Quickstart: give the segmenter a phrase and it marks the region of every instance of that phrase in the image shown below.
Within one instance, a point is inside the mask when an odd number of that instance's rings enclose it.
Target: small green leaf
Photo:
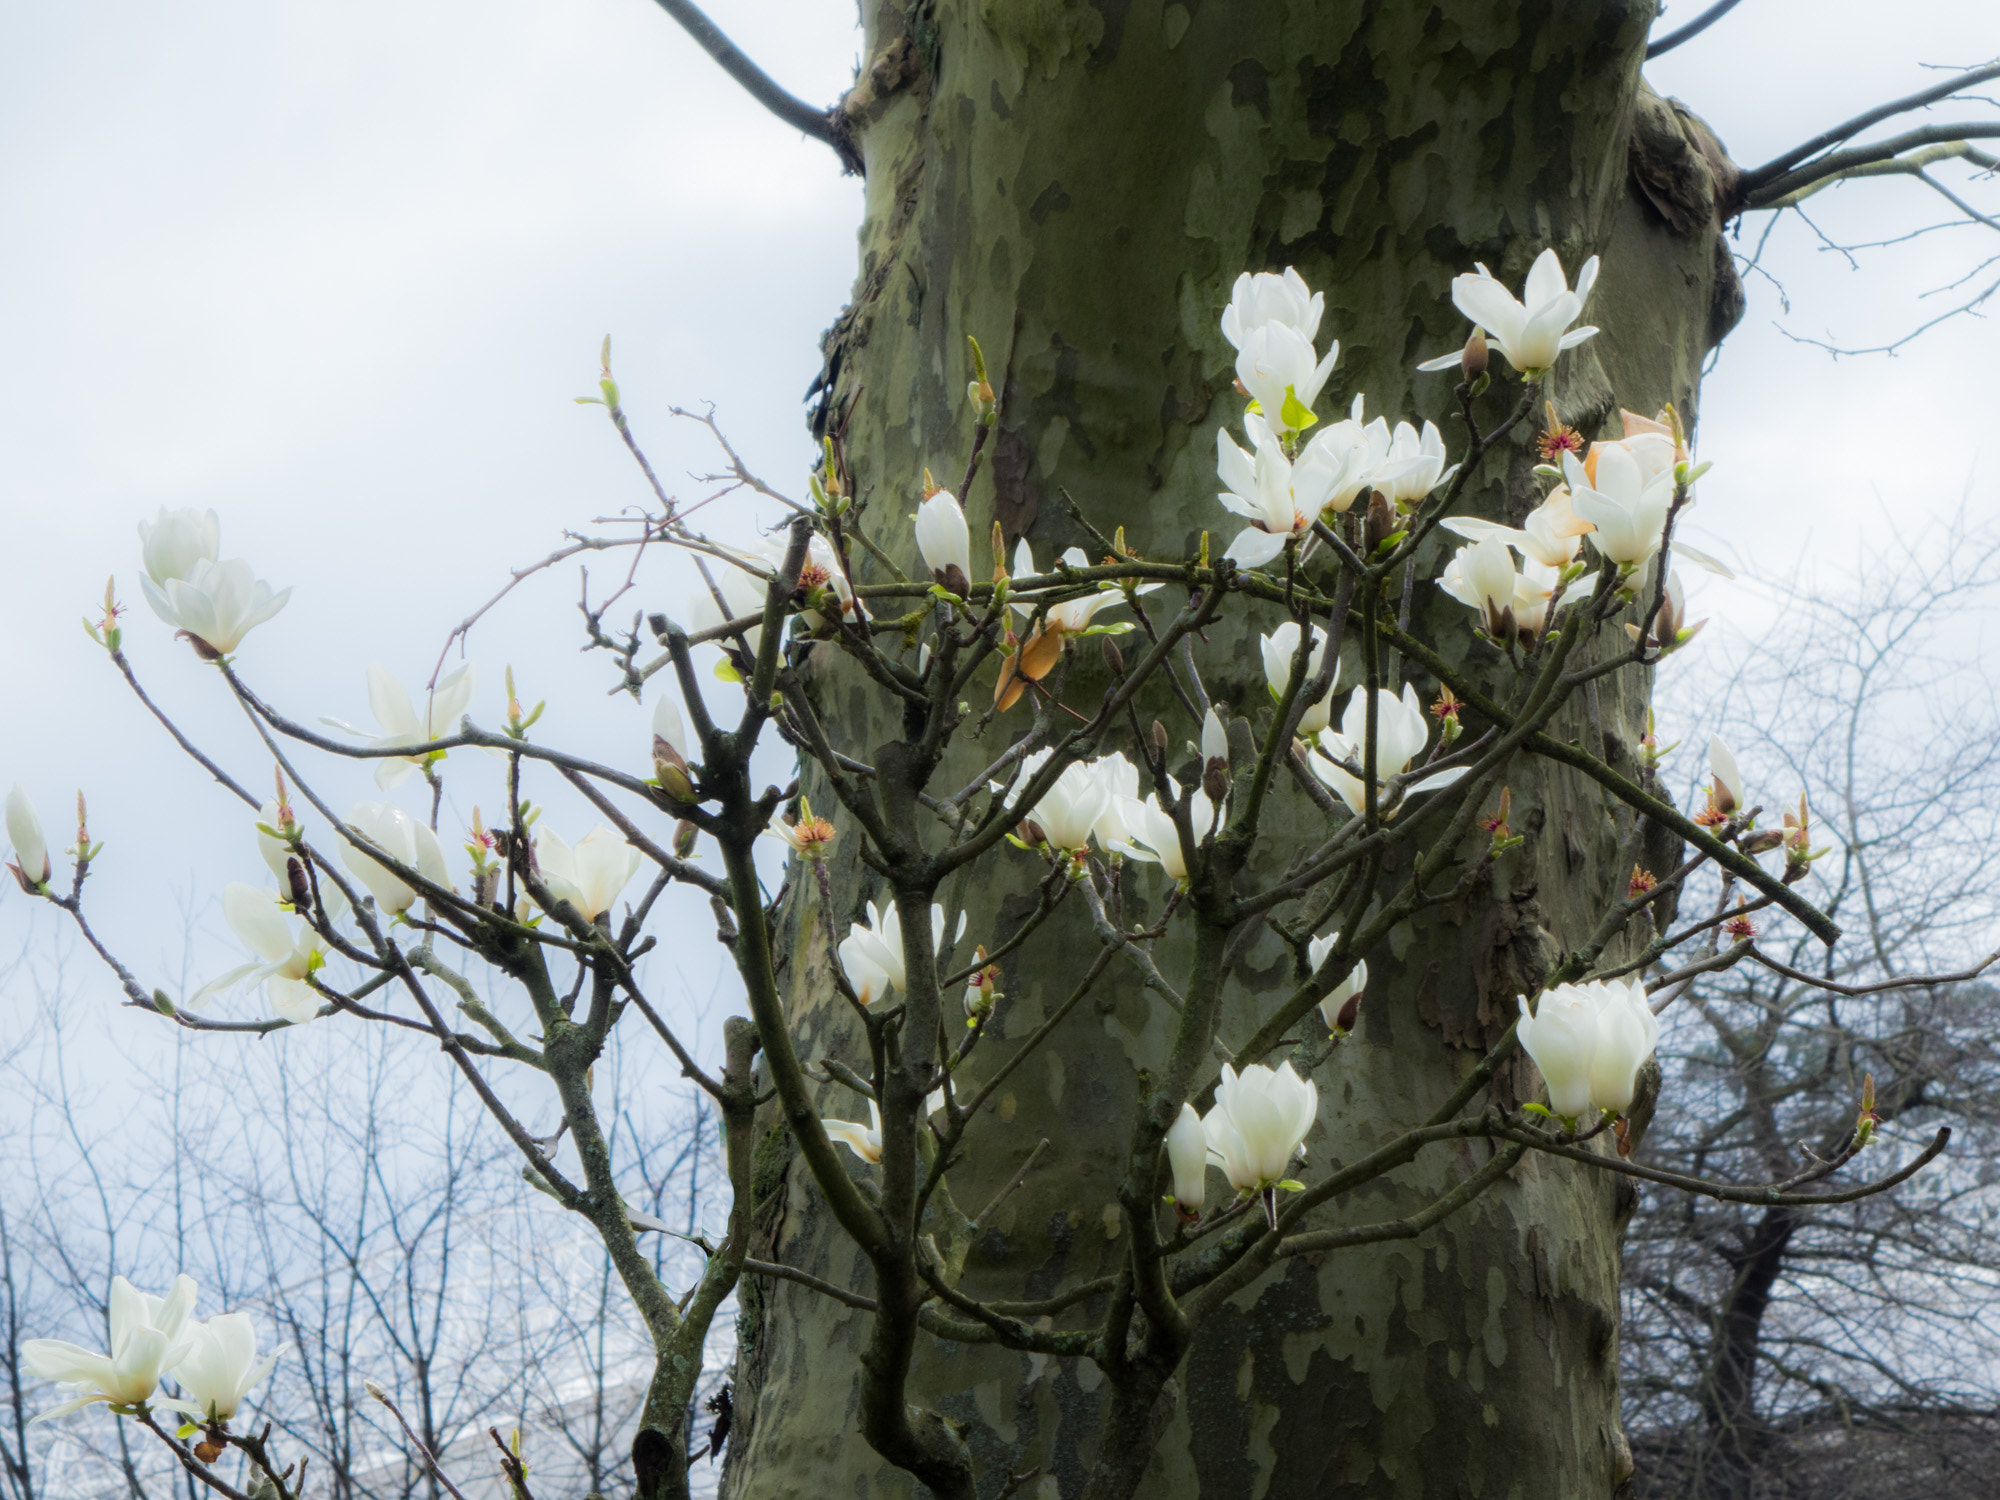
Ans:
[[[1297,398],[1294,387],[1288,385],[1280,414],[1281,423],[1287,428],[1294,431],[1303,431],[1318,423],[1318,417]]]
[[[1301,1192],[1305,1190],[1305,1184],[1295,1179],[1284,1179],[1273,1185],[1279,1190],[1290,1192]]]
[[[713,668],[714,675],[721,681],[732,683],[740,683],[744,680],[741,674],[726,657],[717,661]]]

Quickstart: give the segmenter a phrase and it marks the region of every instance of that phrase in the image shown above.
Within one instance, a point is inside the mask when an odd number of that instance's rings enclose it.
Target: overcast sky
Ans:
[[[367,720],[362,668],[375,659],[420,682],[453,623],[569,526],[648,498],[599,411],[570,401],[591,389],[598,339],[612,332],[626,401],[662,473],[686,496],[711,454],[665,407],[712,400],[754,467],[793,484],[810,458],[799,402],[850,283],[861,185],[738,92],[648,0],[354,0],[336,7],[256,0],[70,0],[0,10],[0,454],[0,504],[9,545],[0,777],[30,789],[55,835],[80,783],[107,849],[94,898],[103,924],[140,964],[178,953],[182,921],[164,897],[257,876],[245,820],[144,718],[77,624],[115,569],[123,598],[137,606],[135,522],[159,506],[214,505],[224,520],[224,556],[246,556],[293,600],[241,653],[244,671],[288,709]],[[1699,537],[1742,565],[1744,583],[1705,590],[1709,613],[1758,620],[1757,573],[1788,571],[1806,550],[1828,575],[1970,500],[1995,512],[1992,324],[1960,318],[1888,357],[1835,360],[1790,335],[1862,346],[1896,338],[1940,308],[1929,292],[2000,248],[1990,230],[1953,229],[1849,262],[1787,221],[1705,392]],[[1650,69],[1652,82],[1708,118],[1740,163],[1752,164],[1865,107],[1929,82],[1924,64],[1972,64],[2000,53],[1992,0],[1905,0],[1892,27],[1862,0],[1749,0],[1719,26]],[[501,666],[514,661],[552,736],[643,765],[644,713],[603,695],[608,674],[574,655],[576,572],[568,569],[525,588],[473,636],[483,718],[495,718]],[[860,40],[842,0],[716,0],[715,17],[781,81],[808,100],[833,100],[849,80]],[[128,651],[157,693],[252,776],[260,763],[203,667],[139,606],[128,619]],[[1943,202],[1902,181],[1851,186],[1814,201],[1818,222],[1834,238],[1878,239],[1943,217]],[[337,803],[365,792],[365,776],[331,775]],[[82,992],[103,1003],[116,993],[93,975]],[[645,598],[678,605],[678,584]]]

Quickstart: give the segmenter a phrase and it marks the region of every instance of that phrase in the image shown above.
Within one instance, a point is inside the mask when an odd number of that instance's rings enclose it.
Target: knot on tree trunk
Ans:
[[[1659,97],[1642,84],[1634,100],[1628,159],[1630,177],[1640,197],[1676,236],[1691,240],[1718,230],[1741,211],[1741,171],[1708,125],[1677,100]],[[1712,348],[1737,324],[1745,309],[1745,294],[1726,243],[1715,233],[1714,292],[1707,327],[1707,342]]]

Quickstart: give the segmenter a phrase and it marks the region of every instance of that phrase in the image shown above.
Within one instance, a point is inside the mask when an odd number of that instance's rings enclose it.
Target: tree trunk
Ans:
[[[1719,1312],[1713,1354],[1702,1391],[1703,1420],[1707,1442],[1699,1493],[1707,1500],[1744,1500],[1752,1491],[1758,1460],[1761,1431],[1754,1400],[1762,1325],[1793,1236],[1801,1221],[1799,1211],[1779,1208],[1761,1214],[1740,1245],[1722,1252],[1735,1277]]]
[[[982,340],[1002,402],[988,470],[967,502],[980,570],[992,519],[1046,560],[1085,537],[1060,497],[1147,556],[1184,557],[1208,529],[1218,554],[1236,528],[1215,502],[1215,428],[1241,416],[1218,316],[1238,272],[1295,265],[1327,298],[1324,328],[1342,341],[1332,399],[1366,391],[1369,415],[1435,419],[1458,450],[1450,377],[1412,371],[1465,337],[1448,282],[1480,260],[1516,287],[1535,254],[1553,244],[1572,273],[1593,252],[1605,265],[1585,318],[1605,331],[1560,365],[1549,394],[1584,435],[1671,400],[1691,418],[1700,361],[1741,307],[1714,210],[1711,140],[1638,78],[1651,0],[1466,0],[1446,6],[1325,1],[915,0],[866,6],[867,62],[846,111],[866,164],[868,201],[856,298],[828,338],[828,424],[841,430],[871,536],[903,550],[924,467],[953,484],[966,454],[967,334]],[[1158,1434],[1140,1489],[1153,1500],[1246,1496],[1609,1496],[1630,1470],[1616,1403],[1620,1194],[1600,1175],[1529,1157],[1492,1193],[1420,1240],[1285,1262],[1206,1323],[1144,1420],[1115,1414],[1094,1366],[919,1339],[910,1394],[959,1426],[983,1495],[1075,1496],[1130,1443]],[[1318,1069],[1322,1118],[1307,1144],[1311,1174],[1357,1156],[1432,1110],[1513,1015],[1517,996],[1625,890],[1606,798],[1540,762],[1511,778],[1520,849],[1475,900],[1410,922],[1375,956],[1357,1035]],[[1035,1299],[1111,1269],[1137,1071],[1161,1063],[1173,1015],[1117,965],[972,1126],[957,1211],[974,1216],[1045,1137],[1051,1146],[963,1251],[976,1295]],[[871,1319],[795,1283],[745,1284],[731,1496],[909,1496],[917,1489],[859,1437],[854,1372]],[[755,1256],[872,1292],[868,1265],[834,1225],[774,1120],[758,1148]],[[970,1069],[990,1068],[1066,996],[1098,949],[1074,900],[1006,970],[1001,1015]],[[863,1062],[818,920],[794,899],[779,934],[801,1053]],[[1643,673],[1605,677],[1552,727],[1630,769],[1648,698]],[[1480,1147],[1442,1148],[1338,1209],[1353,1224],[1405,1214],[1486,1159]],[[1290,985],[1285,949],[1268,931],[1241,952],[1224,1001],[1223,1039],[1240,1044]],[[1037,866],[1010,853],[962,894],[972,933],[992,947],[1030,908]],[[1200,653],[1211,692],[1249,714],[1267,702],[1254,638],[1218,629]],[[815,686],[838,743],[870,747],[896,735],[892,711],[833,671]],[[1516,521],[1539,499],[1526,434],[1475,490],[1476,511]],[[1412,618],[1450,654],[1472,655],[1463,607],[1437,596],[1443,545],[1418,571]],[[846,838],[833,869],[841,926],[873,888]],[[1103,677],[1093,654],[1071,666],[1069,694],[1088,703]],[[1520,395],[1510,373],[1480,403],[1492,424]],[[1021,728],[1025,707],[986,730],[985,759]],[[1498,1086],[1524,1097],[1535,1087],[1525,1063]],[[853,1095],[828,1087],[827,1113],[858,1114]],[[1157,916],[1163,883],[1134,877]]]

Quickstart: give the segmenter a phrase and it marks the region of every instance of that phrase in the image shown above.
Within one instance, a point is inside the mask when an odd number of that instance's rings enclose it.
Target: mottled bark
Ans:
[[[1572,270],[1594,252],[1606,263],[1587,316],[1605,331],[1562,363],[1549,394],[1588,437],[1625,407],[1693,410],[1699,362],[1741,305],[1710,203],[1720,149],[1639,82],[1648,0],[1472,0],[1447,6],[1288,1],[937,0],[867,8],[868,57],[847,117],[866,164],[868,205],[855,300],[828,337],[829,424],[841,430],[871,536],[904,551],[922,469],[953,476],[965,453],[966,334],[982,340],[1002,402],[987,479],[968,497],[978,569],[993,519],[1045,559],[1083,537],[1060,496],[1147,555],[1184,556],[1209,529],[1219,551],[1236,528],[1215,503],[1214,430],[1241,410],[1217,317],[1238,271],[1295,265],[1328,298],[1325,326],[1343,345],[1332,394],[1367,393],[1369,413],[1435,419],[1460,449],[1448,378],[1412,370],[1464,338],[1447,286],[1478,259],[1514,285],[1549,244]],[[1105,1377],[1092,1364],[918,1338],[908,1395],[957,1425],[988,1498],[1033,1469],[1019,1494],[1071,1498],[1146,1441],[1141,1492],[1149,1496],[1609,1496],[1630,1468],[1615,1401],[1620,1190],[1583,1169],[1529,1157],[1486,1197],[1419,1240],[1283,1261],[1207,1320],[1155,1401],[1114,1411]],[[1371,964],[1358,1035],[1323,1064],[1309,1175],[1353,1159],[1433,1110],[1514,1013],[1515,996],[1593,927],[1603,897],[1624,891],[1606,796],[1540,761],[1511,778],[1520,849],[1473,901],[1405,923]],[[1141,1070],[1163,1067],[1175,1017],[1117,964],[970,1128],[968,1162],[931,1218],[978,1296],[1042,1298],[1115,1266],[1124,1157]],[[916,1486],[862,1440],[856,1377],[872,1318],[788,1281],[746,1286],[729,1491],[734,1496],[910,1496]],[[772,1121],[758,1152],[753,1255],[873,1294],[872,1276]],[[1085,911],[1072,900],[1007,972],[992,1053],[1002,1056],[1066,996],[1097,953]],[[830,984],[823,927],[795,898],[778,935],[801,1054],[861,1062],[857,1028]],[[1551,726],[1629,770],[1648,695],[1642,672],[1599,681]],[[1488,1159],[1483,1144],[1438,1147],[1320,1221],[1361,1224],[1410,1212]],[[1239,1046],[1290,986],[1288,953],[1268,931],[1240,951],[1222,996],[1222,1039]],[[958,893],[989,944],[1030,910],[1038,867],[1010,852]],[[823,716],[847,745],[872,746],[896,734],[891,708],[837,669],[814,681]],[[1210,691],[1248,713],[1267,703],[1254,637],[1215,630],[1201,654]],[[1418,571],[1412,620],[1452,660],[1478,660],[1462,609],[1429,584],[1447,554],[1441,538]],[[1477,511],[1517,520],[1537,499],[1526,435],[1478,486]],[[876,888],[847,839],[833,868],[842,924]],[[1033,1172],[974,1236],[966,1222],[1047,1138]],[[1263,868],[1311,810],[1285,785]],[[1103,670],[1088,656],[1072,667],[1068,691],[1088,702]],[[1519,397],[1510,376],[1480,403],[1490,424]],[[977,748],[996,754],[1014,731],[1000,719]],[[828,1112],[858,1114],[853,1095],[827,1087]],[[1169,937],[1159,956],[1185,967],[1191,943]],[[1095,1302],[1053,1319],[1060,1329],[1102,1314]],[[1532,1080],[1509,1069],[1498,1086],[1525,1095]],[[1164,888],[1135,876],[1141,912]]]

